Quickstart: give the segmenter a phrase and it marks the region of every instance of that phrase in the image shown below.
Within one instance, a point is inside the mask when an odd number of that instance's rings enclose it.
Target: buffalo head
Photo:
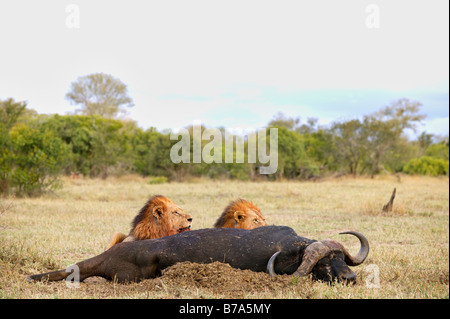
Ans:
[[[348,266],[357,266],[364,262],[369,252],[369,245],[368,241],[362,234],[351,231],[339,233],[342,234],[350,234],[356,236],[360,241],[361,246],[359,252],[354,256],[350,255],[343,245],[336,241],[327,239],[319,242],[314,242],[305,249],[301,263],[297,270],[293,275],[301,276],[302,277],[311,274],[314,279],[321,280],[326,282],[341,281],[347,283],[354,283],[356,280],[356,276]],[[275,276],[274,265],[275,260],[280,251],[274,254],[270,259],[267,266],[267,271],[271,276]]]

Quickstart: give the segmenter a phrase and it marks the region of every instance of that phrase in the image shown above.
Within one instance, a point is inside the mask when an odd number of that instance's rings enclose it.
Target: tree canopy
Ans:
[[[420,103],[403,99],[397,101],[372,114],[358,118],[336,121],[328,127],[317,126],[317,119],[310,118],[303,124],[300,118],[290,118],[279,112],[268,124],[268,128],[273,127],[278,129],[278,169],[274,174],[262,175],[258,173],[262,163],[249,161],[248,154],[252,132],[247,136],[233,135],[233,141],[240,141],[243,148],[239,150],[236,144],[232,152],[232,162],[224,160],[227,155],[225,142],[218,150],[214,150],[215,156],[222,156],[222,161],[210,163],[202,162],[173,163],[170,156],[172,147],[179,141],[170,139],[170,131],[160,132],[154,128],[142,129],[134,121],[114,118],[97,114],[47,115],[39,114],[27,108],[27,103],[8,99],[0,102],[0,194],[15,194],[35,195],[57,187],[59,176],[76,174],[94,178],[133,173],[152,177],[153,181],[182,180],[194,176],[247,180],[314,179],[336,174],[368,175],[398,173],[436,175],[448,175],[449,151],[448,137],[440,139],[423,131],[414,141],[407,138],[406,131],[412,130],[425,118],[420,112]],[[191,125],[185,129],[190,134],[189,157],[193,159],[193,153],[194,129]],[[207,150],[209,140],[200,137],[199,144],[202,150]],[[201,134],[208,129],[203,126],[198,129]],[[219,132],[232,134],[222,127]],[[243,160],[236,161],[240,157],[244,151]]]
[[[125,107],[133,107],[133,100],[129,97],[127,87],[123,82],[109,74],[98,73],[88,75],[79,77],[76,81],[71,83],[70,89],[67,93],[66,98],[73,104],[81,106],[76,112],[86,115],[99,115],[108,118],[115,118],[121,114],[126,113]]]

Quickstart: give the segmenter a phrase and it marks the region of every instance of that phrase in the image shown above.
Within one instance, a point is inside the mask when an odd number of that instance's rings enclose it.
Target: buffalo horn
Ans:
[[[342,250],[345,256],[345,262],[350,266],[357,266],[364,262],[364,261],[368,255],[369,251],[369,244],[367,239],[360,233],[352,231],[345,231],[338,234],[350,234],[355,236],[359,239],[361,246],[359,252],[354,256],[350,255],[346,250],[344,247],[343,250]]]
[[[305,249],[303,257],[302,262],[297,270],[294,274],[295,275],[303,277],[308,275],[319,260],[326,256],[332,250],[328,246],[321,242],[314,242]]]
[[[364,262],[368,255],[369,251],[369,244],[367,239],[360,233],[352,231],[345,231],[338,234],[350,234],[356,236],[360,241],[361,246],[359,252],[354,256],[348,253],[344,246],[338,242],[333,240],[324,240],[321,242],[314,242],[305,249],[302,262],[294,275],[301,276],[307,276],[312,270],[318,261],[330,253],[332,249],[339,249],[344,253],[346,264],[350,266],[357,266]],[[267,264],[267,272],[272,277],[276,276],[274,269],[274,262],[280,251],[278,251],[272,255]]]
[[[276,275],[275,271],[274,270],[274,262],[277,256],[281,251],[278,251],[273,254],[269,260],[267,266],[267,272],[270,276],[271,277],[275,277]]]

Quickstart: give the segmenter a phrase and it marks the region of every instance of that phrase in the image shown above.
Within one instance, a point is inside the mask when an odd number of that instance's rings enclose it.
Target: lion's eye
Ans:
[[[173,213],[178,216],[180,216],[180,214],[176,211]]]
[[[259,220],[255,219],[254,220],[255,223],[259,223]]]

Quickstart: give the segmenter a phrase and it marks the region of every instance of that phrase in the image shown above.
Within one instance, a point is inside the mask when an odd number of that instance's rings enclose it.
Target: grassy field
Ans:
[[[350,178],[332,179],[315,182],[244,182],[195,180],[189,183],[148,184],[148,179],[130,176],[116,179],[100,180],[84,179],[64,180],[63,187],[53,194],[38,198],[2,198],[0,202],[3,211],[0,215],[0,298],[240,298],[449,298],[449,178],[407,177],[378,177],[374,179]],[[372,247],[366,263],[353,268],[358,277],[357,285],[329,285],[306,278],[298,280],[284,275],[274,280],[262,272],[253,280],[243,280],[249,273],[215,265],[213,270],[206,270],[197,265],[183,265],[183,278],[187,280],[192,273],[197,277],[184,283],[173,269],[159,279],[151,279],[135,284],[118,284],[98,278],[89,278],[77,288],[68,288],[64,282],[44,283],[27,283],[25,279],[27,275],[61,268],[101,253],[115,231],[127,232],[132,219],[150,196],[156,194],[167,195],[193,216],[193,229],[209,228],[230,200],[240,197],[252,201],[260,207],[270,224],[291,226],[299,235],[319,240],[329,238],[340,241],[353,253],[357,252],[360,243],[352,236],[339,236],[338,231],[355,230],[365,234]],[[382,213],[381,208],[388,200],[394,187],[398,189],[392,213]],[[218,290],[201,282],[218,283],[223,289]],[[231,273],[236,281],[224,280],[226,273]]]

